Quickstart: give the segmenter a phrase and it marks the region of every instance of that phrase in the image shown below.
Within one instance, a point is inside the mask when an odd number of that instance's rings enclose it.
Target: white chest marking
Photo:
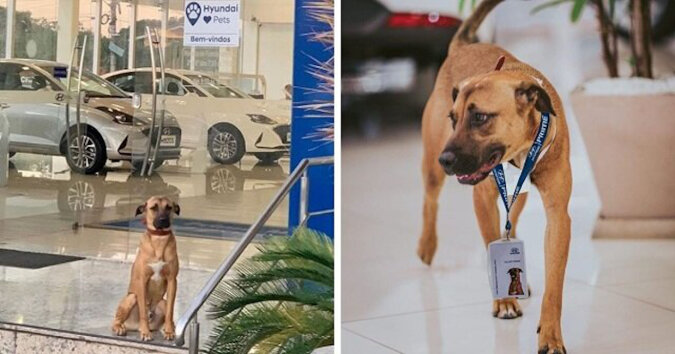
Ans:
[[[151,276],[151,280],[156,281],[160,281],[161,277],[160,273],[166,262],[162,261],[158,261],[153,263],[149,263],[148,265],[153,271],[153,275]]]

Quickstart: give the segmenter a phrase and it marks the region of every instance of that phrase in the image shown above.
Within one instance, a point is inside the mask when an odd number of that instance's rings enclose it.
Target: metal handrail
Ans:
[[[157,123],[157,71],[155,56],[155,50],[158,51],[160,70],[160,94],[164,95],[165,73],[163,52],[157,32],[155,28],[150,29],[150,26],[146,26],[146,32],[150,42],[150,52],[152,80],[152,97],[151,112],[152,118],[150,130],[148,137],[148,142],[140,174],[142,176],[150,176],[155,166],[155,162],[160,145],[165,116],[164,105],[164,97],[162,96],[162,104],[158,130],[154,150],[152,148],[152,141],[155,134],[155,127]],[[152,158],[149,157],[152,152]]]
[[[160,116],[158,131],[158,135],[155,143],[152,160],[149,167],[148,176],[152,175],[157,159],[157,154],[161,144],[163,129],[165,118],[165,65],[163,51],[164,51],[159,40],[159,36],[155,28],[153,28],[154,36],[153,40],[157,40],[156,45],[158,49],[158,55],[160,67],[160,81],[159,85],[160,87],[159,94],[161,95]],[[153,77],[153,89],[156,85]],[[155,101],[152,105],[156,105],[156,94],[155,97]],[[153,124],[155,118],[153,115]],[[148,143],[151,144],[152,140]]]
[[[175,344],[181,347],[185,342],[185,330],[190,322],[192,322],[190,334],[189,353],[197,353],[198,349],[198,337],[199,325],[196,320],[197,313],[224,277],[229,271],[253,239],[258,233],[292,188],[303,176],[306,178],[306,172],[308,168],[312,166],[332,164],[334,160],[332,156],[326,157],[306,158],[301,161],[291,173],[275,196],[258,218],[249,228],[244,236],[237,244],[227,257],[209,279],[206,284],[190,304],[187,309],[177,322]],[[301,215],[304,223],[307,215]],[[302,193],[305,198],[308,193]],[[300,202],[306,205],[306,201]]]
[[[71,58],[67,73],[65,114],[66,126],[66,155],[69,160],[73,161],[71,149],[70,122],[70,102],[72,97],[71,94],[71,80],[76,54],[80,52],[79,70],[78,77],[76,109],[76,127],[78,150],[78,159],[77,165],[82,164],[82,150],[81,121],[80,115],[81,109],[81,79],[87,39],[87,35],[84,35],[82,45],[79,44],[79,38],[76,38],[71,55]]]

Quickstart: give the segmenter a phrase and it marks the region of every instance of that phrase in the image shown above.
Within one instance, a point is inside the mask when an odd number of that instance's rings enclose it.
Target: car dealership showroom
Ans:
[[[180,0],[0,0],[0,167],[0,202],[0,249],[22,252],[26,267],[0,267],[0,323],[86,334],[116,340],[109,327],[117,306],[129,285],[129,271],[146,227],[138,216],[150,196],[165,196],[175,204],[173,225],[179,251],[180,271],[174,318],[176,322],[210,277],[272,201],[290,173],[291,113],[295,6],[292,0],[213,0],[192,2]],[[285,197],[254,237],[288,233],[289,203]],[[78,261],[43,267],[39,264],[41,255],[77,257]],[[121,345],[114,352],[134,353],[147,349],[139,342]],[[173,346],[156,333],[150,352],[160,351],[159,346]],[[243,256],[256,252],[254,244],[243,249]],[[212,24],[220,25],[218,35],[208,32]],[[202,342],[209,337],[202,324]],[[124,340],[139,341],[134,333]]]

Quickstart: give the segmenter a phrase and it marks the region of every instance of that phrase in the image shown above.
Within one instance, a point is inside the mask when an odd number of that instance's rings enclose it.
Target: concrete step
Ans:
[[[160,353],[175,354],[187,353],[187,349],[176,347],[165,341],[141,342],[136,340],[132,337],[110,337],[66,331],[13,324],[0,323],[0,354],[25,354],[42,353],[59,354],[63,353],[76,354],[156,354]]]
[[[0,266],[0,330],[0,354],[60,353],[61,348],[75,348],[70,353],[175,353],[184,351],[175,348],[172,342],[165,341],[160,332],[154,332],[154,341],[144,343],[139,340],[138,331],[131,331],[124,337],[117,337],[111,331],[112,320],[120,299],[127,293],[131,262],[85,259],[38,269],[25,269]],[[178,278],[178,287],[174,317],[176,321],[211,275],[211,270],[181,268]],[[202,346],[207,339],[213,324],[205,319],[205,311],[200,311],[198,318],[201,324],[200,338]],[[108,346],[119,351],[99,351],[90,348],[104,348]]]

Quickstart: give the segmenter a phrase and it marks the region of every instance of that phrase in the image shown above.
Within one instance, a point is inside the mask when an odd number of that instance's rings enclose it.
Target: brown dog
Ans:
[[[486,0],[481,3],[474,12],[461,26],[450,45],[449,53],[438,74],[435,86],[424,110],[422,126],[424,153],[422,168],[425,188],[423,215],[424,222],[417,253],[424,263],[431,264],[437,245],[436,221],[438,197],[446,174],[456,175],[460,183],[473,185],[474,208],[485,245],[499,238],[501,228],[497,203],[498,192],[493,178],[486,178],[497,163],[508,162],[521,167],[538,128],[541,112],[550,112],[551,126],[544,145],[546,151],[536,165],[531,175],[531,180],[541,193],[547,219],[545,242],[545,289],[542,304],[538,345],[539,353],[564,353],[560,323],[563,285],[570,238],[570,220],[567,209],[571,191],[571,172],[569,160],[569,140],[562,103],[554,88],[542,74],[497,46],[472,42],[478,27],[487,15],[502,0]],[[493,313],[498,318],[512,318],[523,314],[516,299],[494,300]],[[513,207],[510,216],[514,232],[517,225],[518,217],[524,206],[526,194]],[[501,56],[505,56],[505,63],[500,71],[495,71],[495,65]]]
[[[520,273],[523,271],[519,268],[512,268],[508,270],[508,274],[509,274],[511,278],[511,282],[510,282],[508,294],[511,295],[524,295],[522,284],[520,280]]]
[[[164,197],[150,197],[145,204],[138,207],[136,211],[137,216],[143,214],[143,221],[147,228],[145,233],[141,236],[141,240],[137,255],[132,267],[130,283],[127,294],[120,303],[117,309],[112,327],[113,332],[117,335],[125,335],[127,330],[138,330],[142,341],[147,341],[152,339],[151,331],[158,330],[163,324],[164,338],[171,341],[175,336],[175,329],[173,319],[173,313],[176,295],[179,266],[175,236],[170,228],[173,214],[179,215],[180,211],[179,205]]]

